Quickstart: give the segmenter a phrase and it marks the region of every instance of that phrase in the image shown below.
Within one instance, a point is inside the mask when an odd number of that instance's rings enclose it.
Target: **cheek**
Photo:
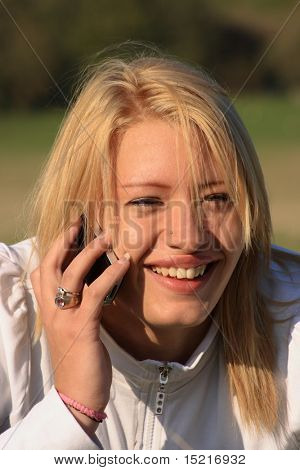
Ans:
[[[154,241],[153,230],[150,229],[149,223],[142,222],[132,218],[131,220],[120,219],[120,223],[118,228],[120,236],[119,235],[118,243],[115,247],[116,254],[120,257],[124,252],[128,251],[131,256],[131,264],[126,276],[128,282],[140,283],[143,278],[143,269],[144,259],[148,253],[153,252],[153,247]]]
[[[243,235],[242,224],[238,215],[236,211],[227,214],[223,217],[221,221],[210,226],[209,229],[222,250],[233,253],[240,253],[241,250],[244,244],[243,239]]]
[[[139,249],[143,243],[143,234],[139,229],[138,227],[134,228],[132,228],[128,227],[121,231],[122,235],[121,244],[122,248],[124,251],[128,251],[131,253]]]
[[[138,209],[128,209],[123,211],[120,215],[118,228],[119,236],[118,245],[126,251],[134,252],[138,252],[149,245],[151,236],[154,234],[157,228],[157,223],[156,218],[144,215],[143,217],[138,217]]]

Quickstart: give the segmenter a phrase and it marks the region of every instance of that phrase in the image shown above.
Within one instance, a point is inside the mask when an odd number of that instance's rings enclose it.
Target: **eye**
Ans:
[[[231,200],[229,194],[225,193],[219,193],[215,194],[212,194],[204,197],[203,199],[204,201],[215,202],[221,202],[219,203],[225,202],[223,203],[231,202]]]
[[[142,207],[142,206],[146,207],[150,207],[153,205],[160,205],[164,204],[160,200],[152,198],[141,198],[136,200],[130,201],[130,204],[135,206]]]
[[[202,207],[206,210],[210,212],[216,213],[222,211],[223,212],[227,210],[231,207],[233,203],[228,193],[216,193],[218,194],[213,194],[202,197],[204,198],[200,201],[202,202]]]

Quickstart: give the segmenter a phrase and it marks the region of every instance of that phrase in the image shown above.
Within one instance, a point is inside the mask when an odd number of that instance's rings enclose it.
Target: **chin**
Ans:
[[[184,315],[185,314],[178,315],[174,315],[174,313],[170,314],[171,315],[164,314],[163,319],[160,312],[159,316],[153,315],[148,315],[144,317],[144,322],[149,326],[155,328],[179,328],[196,327],[203,323],[207,319],[208,315],[207,314],[199,315],[199,311],[193,315],[194,314]]]

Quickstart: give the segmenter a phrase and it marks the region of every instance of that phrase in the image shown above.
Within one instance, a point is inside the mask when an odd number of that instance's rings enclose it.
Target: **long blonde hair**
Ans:
[[[259,271],[269,266],[272,228],[268,200],[261,168],[252,142],[243,124],[224,90],[201,69],[157,52],[137,54],[133,57],[115,57],[103,60],[88,69],[62,124],[51,153],[32,194],[27,212],[30,216],[28,235],[36,238],[36,249],[41,260],[61,231],[67,229],[76,215],[84,212],[90,225],[86,235],[86,243],[93,238],[93,221],[97,220],[105,228],[104,212],[100,203],[115,199],[115,163],[116,149],[122,133],[132,124],[149,116],[179,124],[190,150],[191,194],[199,199],[197,180],[206,178],[205,166],[202,160],[194,157],[208,151],[223,174],[232,199],[236,204],[243,228],[244,249],[226,288],[216,307],[216,317],[222,334],[224,357],[232,399],[236,397],[244,424],[259,431],[273,431],[277,424],[279,401],[275,378],[275,348],[272,333],[272,323],[266,302],[258,288]],[[41,330],[41,324],[37,313],[36,337]],[[195,215],[202,224],[199,211],[195,209]]]

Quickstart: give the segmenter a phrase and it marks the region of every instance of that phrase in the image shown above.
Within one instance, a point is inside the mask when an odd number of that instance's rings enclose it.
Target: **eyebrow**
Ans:
[[[160,183],[154,181],[154,182],[148,181],[150,182],[141,183],[137,183],[133,182],[122,185],[124,188],[129,187],[158,187],[170,189],[170,187],[168,184]],[[200,183],[199,186],[200,189],[204,189],[210,187],[219,185],[224,184],[224,181],[218,180],[220,181],[212,181],[205,183]]]

